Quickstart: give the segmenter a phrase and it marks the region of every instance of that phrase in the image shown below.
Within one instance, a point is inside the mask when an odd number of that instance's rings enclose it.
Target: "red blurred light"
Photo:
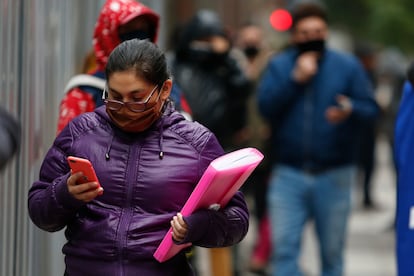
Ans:
[[[274,11],[273,11],[269,19],[271,26],[275,29],[279,31],[285,31],[289,29],[291,27],[292,23],[292,18],[290,14],[287,10],[282,9],[278,9]]]

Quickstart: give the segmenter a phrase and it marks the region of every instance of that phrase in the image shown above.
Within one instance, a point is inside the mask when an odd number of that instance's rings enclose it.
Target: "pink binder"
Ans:
[[[262,160],[264,156],[261,152],[254,148],[244,148],[226,154],[212,161],[202,176],[199,182],[181,210],[182,216],[188,216],[198,209],[203,208],[209,208],[218,209],[226,205],[232,197],[244,183],[253,171],[259,164]],[[173,241],[171,233],[172,228],[170,227],[159,246],[153,255],[159,262],[163,262],[169,259],[175,255],[181,250],[191,245],[191,243],[176,245]]]

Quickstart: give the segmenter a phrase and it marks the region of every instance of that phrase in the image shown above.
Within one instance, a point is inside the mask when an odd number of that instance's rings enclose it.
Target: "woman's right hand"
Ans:
[[[103,188],[99,186],[100,185],[96,182],[79,183],[79,181],[83,176],[84,175],[80,172],[76,172],[78,173],[73,174],[68,178],[67,183],[67,187],[70,194],[77,199],[82,201],[86,203],[91,201],[99,195],[102,195],[103,191]]]

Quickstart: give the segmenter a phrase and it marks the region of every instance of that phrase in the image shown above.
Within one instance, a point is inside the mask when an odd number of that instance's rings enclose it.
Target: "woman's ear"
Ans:
[[[160,92],[161,94],[160,98],[164,101],[170,96],[171,91],[173,83],[171,79],[167,79],[164,83],[162,87]]]

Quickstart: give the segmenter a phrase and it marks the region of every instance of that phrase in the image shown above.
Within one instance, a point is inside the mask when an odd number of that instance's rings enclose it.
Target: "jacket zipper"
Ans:
[[[119,242],[118,244],[119,260],[121,268],[121,272],[120,276],[124,275],[123,263],[124,257],[124,251],[127,246],[128,242],[128,232],[127,230],[129,226],[131,219],[133,215],[133,211],[131,207],[132,205],[132,197],[133,191],[135,184],[135,179],[137,179],[137,170],[133,169],[136,166],[130,166],[131,162],[136,162],[139,158],[139,148],[133,147],[134,154],[130,155],[127,173],[125,176],[125,183],[127,186],[127,190],[126,199],[122,211],[120,220],[120,224],[118,232],[118,238]],[[133,181],[127,181],[131,179]],[[134,158],[137,156],[138,158]]]
[[[304,158],[303,163],[304,169],[310,169],[312,165],[311,159],[312,131],[312,127],[313,117],[312,115],[313,111],[313,107],[312,102],[313,92],[314,92],[312,88],[308,87],[305,92],[304,105],[304,124],[303,128],[304,128],[303,142]]]

